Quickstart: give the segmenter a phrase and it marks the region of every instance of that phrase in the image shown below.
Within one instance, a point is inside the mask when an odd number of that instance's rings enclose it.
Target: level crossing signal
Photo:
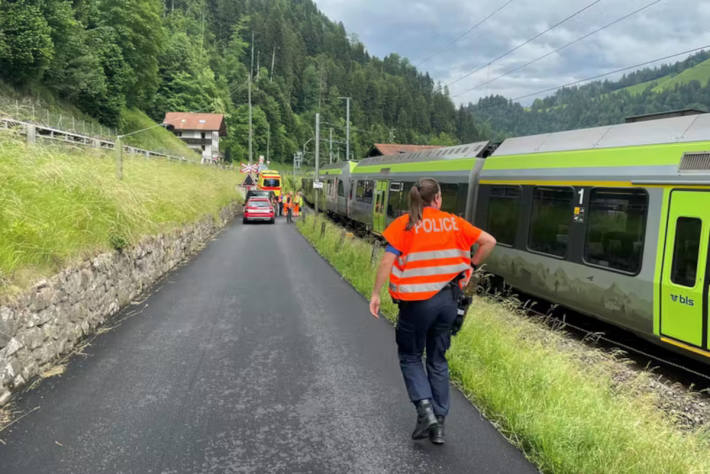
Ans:
[[[240,169],[240,173],[245,174],[252,174],[257,173],[258,169],[258,165],[256,164],[251,164],[241,163]]]

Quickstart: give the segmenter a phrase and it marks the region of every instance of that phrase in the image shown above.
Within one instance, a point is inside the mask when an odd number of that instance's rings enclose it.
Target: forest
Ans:
[[[209,112],[225,114],[228,136],[219,143],[226,160],[245,161],[248,157],[248,91],[251,70],[255,156],[265,154],[285,163],[314,136],[314,113],[321,112],[321,138],[327,140],[333,130],[335,158],[345,159],[345,97],[351,97],[351,158],[360,159],[374,142],[385,142],[446,145],[618,123],[630,116],[692,107],[707,110],[710,105],[710,86],[706,72],[698,75],[698,79],[658,90],[654,81],[680,74],[710,59],[710,53],[701,52],[681,62],[632,72],[615,81],[597,81],[582,86],[563,88],[526,106],[501,96],[484,97],[474,104],[455,106],[446,88],[396,53],[381,59],[370,55],[355,33],[348,33],[342,24],[331,21],[309,0],[0,0],[0,79],[29,94],[39,86],[109,126],[128,132],[128,110],[135,106],[159,123],[167,111]],[[313,142],[309,143],[306,158],[312,162]],[[322,142],[320,150],[328,151],[328,142]]]
[[[477,140],[481,137],[471,114],[456,109],[447,92],[427,74],[417,71],[406,59],[393,54],[381,59],[371,56],[355,34],[348,34],[342,24],[331,21],[309,0],[27,0],[0,0],[0,78],[23,91],[42,86],[109,126],[121,127],[122,113],[129,107],[138,107],[159,123],[167,111],[225,113],[228,135],[220,144],[226,160],[245,161],[248,155],[248,85],[253,63],[253,93],[254,155],[266,153],[267,141],[271,156],[280,161],[288,161],[313,134],[315,112],[321,113],[321,137],[328,137],[332,127],[337,156],[344,159],[346,97],[351,97],[351,155],[361,158],[373,142],[452,144]],[[320,150],[328,150],[325,141]]]
[[[628,117],[691,108],[703,111],[710,111],[710,78],[704,70],[698,70],[697,79],[658,89],[655,81],[675,77],[709,60],[710,52],[701,52],[679,62],[654,68],[644,68],[625,75],[617,81],[596,81],[582,86],[563,88],[548,97],[537,99],[528,107],[499,95],[482,98],[475,104],[469,104],[463,109],[480,120],[482,132],[494,139],[500,140],[506,137],[536,134],[621,123]]]

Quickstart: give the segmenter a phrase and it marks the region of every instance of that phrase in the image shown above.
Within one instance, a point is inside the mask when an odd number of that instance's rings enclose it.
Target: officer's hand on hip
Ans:
[[[379,319],[379,317],[380,303],[381,303],[379,295],[373,294],[371,297],[369,306],[371,314],[376,318]]]

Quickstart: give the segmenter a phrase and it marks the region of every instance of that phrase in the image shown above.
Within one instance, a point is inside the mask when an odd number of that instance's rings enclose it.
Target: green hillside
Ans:
[[[670,74],[655,80],[640,83],[620,90],[625,91],[633,95],[640,94],[649,87],[652,87],[652,91],[657,93],[666,90],[672,89],[677,85],[685,85],[693,81],[698,81],[702,87],[710,80],[710,59],[703,62],[681,72],[677,74]]]
[[[634,71],[615,81],[594,81],[584,85],[562,88],[549,96],[537,99],[527,107],[501,96],[482,97],[476,104],[468,104],[464,111],[476,118],[479,129],[492,132],[487,137],[497,140],[512,136],[520,136],[623,123],[627,117],[686,109],[710,110],[710,51],[702,51],[678,62]]]
[[[337,141],[344,139],[346,97],[350,99],[351,149],[355,157],[362,156],[372,143],[394,138],[403,143],[445,143],[470,142],[482,137],[471,117],[456,109],[445,88],[396,53],[383,58],[372,57],[357,37],[326,17],[312,0],[273,0],[185,1],[137,0],[129,2],[42,0],[26,0],[0,3],[0,78],[16,87],[38,84],[108,127],[123,129],[136,118],[124,109],[143,111],[156,122],[169,111],[224,113],[227,136],[220,141],[220,150],[228,161],[244,161],[249,151],[249,96],[252,104],[254,155],[264,154],[268,145],[273,161],[287,162],[313,135],[315,113],[320,113],[322,122],[332,124]],[[254,62],[251,53],[252,37],[254,48]]]

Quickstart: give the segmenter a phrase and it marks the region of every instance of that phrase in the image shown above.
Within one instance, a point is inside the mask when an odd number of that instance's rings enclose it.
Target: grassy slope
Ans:
[[[0,174],[4,183],[0,188],[0,295],[12,293],[30,284],[35,279],[49,275],[76,259],[107,250],[114,246],[135,242],[143,236],[167,231],[208,214],[216,214],[222,207],[236,199],[237,173],[209,167],[124,155],[124,180],[119,182],[115,177],[115,162],[112,154],[94,149],[73,150],[65,147],[27,146],[22,140],[0,133]]]
[[[710,455],[707,432],[683,433],[656,408],[654,397],[638,395],[635,384],[643,384],[644,374],[637,380],[622,384],[614,380],[611,369],[595,361],[582,362],[567,352],[560,352],[556,346],[563,344],[563,338],[515,315],[513,310],[477,297],[461,332],[454,340],[448,355],[452,377],[465,393],[543,472],[596,473],[669,473],[710,472]],[[305,223],[299,223],[300,230],[352,285],[364,295],[369,295],[374,282],[375,266],[371,261],[372,246],[360,240],[348,238],[343,246],[339,246],[341,230],[328,222],[325,237],[320,237],[321,221],[313,225],[313,217]],[[383,313],[392,321],[396,321],[396,308],[383,289],[382,295]],[[379,259],[381,249],[374,254]]]
[[[622,89],[633,95],[639,94],[649,87],[653,87],[653,92],[661,92],[665,90],[672,89],[677,85],[686,84],[694,80],[698,81],[703,86],[707,83],[710,78],[710,59],[707,60],[681,72],[681,74],[664,76],[655,80],[642,83]]]
[[[200,156],[188,147],[176,136],[171,132],[161,127],[157,127],[125,138],[125,143],[141,148],[178,156],[182,156],[191,160],[199,160]],[[155,126],[157,124],[140,110],[134,108],[132,109],[123,109],[121,116],[121,124],[120,133],[126,134],[135,131],[144,129]]]

